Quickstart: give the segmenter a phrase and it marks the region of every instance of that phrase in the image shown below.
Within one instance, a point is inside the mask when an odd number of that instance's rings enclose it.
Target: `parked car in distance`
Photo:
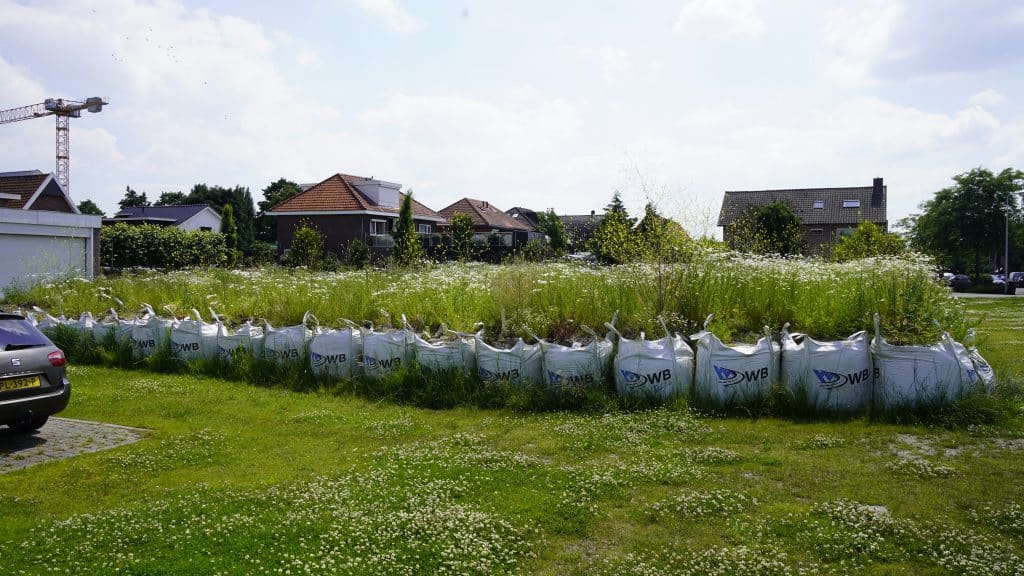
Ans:
[[[1024,272],[1011,272],[1009,276],[1010,282],[1015,283],[1019,288],[1024,282]]]
[[[69,402],[71,388],[66,373],[64,352],[21,315],[0,312],[0,425],[6,425],[15,432],[24,433],[36,430],[44,425],[50,416],[63,410]]]
[[[971,286],[972,282],[968,276],[963,274],[959,274],[952,277],[952,278],[949,282],[950,287],[955,291],[960,292],[964,291]]]
[[[1001,274],[991,274],[992,282],[995,285],[1005,285],[1005,277]]]

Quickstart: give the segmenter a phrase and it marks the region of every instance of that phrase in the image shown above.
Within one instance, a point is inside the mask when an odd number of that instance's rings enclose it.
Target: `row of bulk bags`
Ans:
[[[692,350],[680,334],[672,335],[665,325],[663,319],[658,317],[665,334],[664,338],[648,341],[642,331],[638,340],[624,338],[612,324],[605,325],[618,336],[618,349],[613,363],[616,390],[621,396],[642,397],[664,400],[677,396],[683,396],[688,394],[693,383],[695,358]]]

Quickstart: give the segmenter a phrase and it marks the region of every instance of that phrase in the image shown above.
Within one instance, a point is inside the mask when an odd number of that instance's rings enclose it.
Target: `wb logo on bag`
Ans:
[[[770,372],[766,366],[758,369],[747,371],[737,371],[724,367],[713,365],[716,376],[720,384],[724,387],[730,387],[741,383],[763,381],[767,380]]]
[[[563,375],[549,370],[548,373],[549,383],[554,384],[567,384],[572,385],[591,384],[594,382],[594,378],[593,374],[575,374]]]
[[[857,372],[845,374],[840,374],[823,370],[814,369],[813,371],[819,382],[821,388],[827,390],[832,390],[841,388],[847,385],[853,385],[867,383],[871,374],[870,369],[864,369]]]
[[[517,380],[519,377],[519,370],[517,369],[501,372],[502,371],[493,372],[484,368],[478,368],[478,373],[483,381],[504,381]]]
[[[199,352],[199,342],[187,342],[181,343],[172,341],[172,352],[176,353]]]
[[[626,370],[620,369],[621,374],[629,387],[633,389],[640,388],[650,385],[660,389],[672,379],[671,369],[667,369],[647,374],[640,374]]]
[[[369,356],[364,356],[364,359],[366,367],[370,368],[391,369],[399,367],[401,363],[401,358],[397,357],[385,359],[379,359]]]
[[[339,364],[346,362],[347,360],[346,354],[342,353],[338,354],[319,354],[315,352],[311,352],[311,361],[313,366],[318,367]]]

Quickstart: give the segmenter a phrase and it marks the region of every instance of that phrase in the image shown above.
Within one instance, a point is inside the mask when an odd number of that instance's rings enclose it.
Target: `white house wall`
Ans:
[[[188,231],[199,230],[205,228],[215,232],[220,232],[221,226],[221,218],[216,212],[209,208],[206,208],[178,225],[178,227]]]
[[[92,277],[95,273],[92,255],[94,251],[94,230],[100,228],[102,217],[43,211],[0,209],[0,292],[10,284],[28,285],[45,278],[74,275]]]

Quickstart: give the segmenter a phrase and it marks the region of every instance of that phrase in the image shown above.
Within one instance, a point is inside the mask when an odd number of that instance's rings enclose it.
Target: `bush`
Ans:
[[[306,225],[302,225],[295,231],[288,257],[287,264],[291,266],[303,266],[313,269],[319,268],[323,262],[324,252],[324,236],[317,228]]]
[[[370,261],[370,250],[366,243],[358,239],[353,239],[344,247],[343,254],[343,262],[347,265],[359,269],[366,267]]]
[[[101,228],[100,254],[102,266],[114,268],[142,267],[172,269],[207,266],[220,266],[228,263],[229,255],[223,234],[210,231],[187,231],[171,226],[164,227],[150,224],[136,225],[118,224]]]

